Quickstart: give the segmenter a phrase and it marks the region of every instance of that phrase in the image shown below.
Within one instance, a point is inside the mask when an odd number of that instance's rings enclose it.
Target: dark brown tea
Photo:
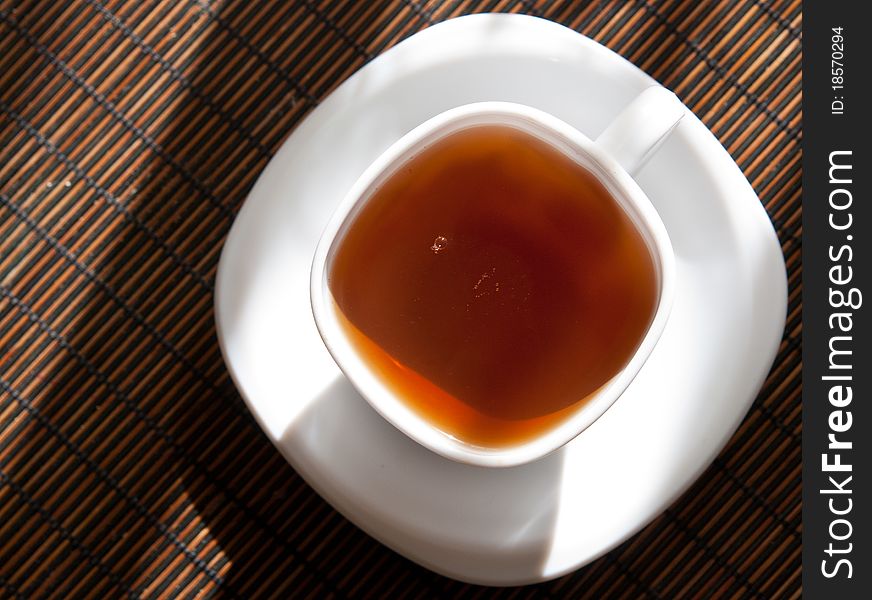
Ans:
[[[627,364],[647,332],[657,307],[658,283],[653,257],[642,235],[609,192],[590,172],[534,136],[509,126],[481,125],[452,133],[420,152],[378,187],[347,229],[328,268],[328,284],[340,312],[340,319],[357,350],[384,381],[418,413],[449,435],[477,446],[502,447],[530,440],[568,417]]]

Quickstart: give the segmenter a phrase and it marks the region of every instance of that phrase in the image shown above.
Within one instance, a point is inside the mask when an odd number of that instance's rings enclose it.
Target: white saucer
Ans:
[[[396,139],[426,119],[453,106],[486,99],[519,102],[548,111],[595,138],[624,105],[654,81],[619,56],[569,29],[540,19],[510,15],[476,15],[445,22],[417,34],[368,64],[342,85],[294,131],[260,177],[228,235],[218,270],[215,298],[218,331],[224,357],[235,382],[264,431],[313,488],[354,523],[396,551],[440,573],[469,582],[503,585],[541,581],[572,571],[621,543],[660,513],[702,473],[738,426],[767,375],[781,338],[786,308],[786,275],[780,248],[768,217],[737,165],[698,119],[689,114],[637,178],[657,208],[670,234],[677,258],[677,285],[673,311],[659,344],[628,391],[595,424],[561,450],[538,462],[510,469],[487,469],[453,463],[415,444],[378,416],[341,375],[319,338],[310,311],[308,283],[313,250],[330,213],[361,172]]]

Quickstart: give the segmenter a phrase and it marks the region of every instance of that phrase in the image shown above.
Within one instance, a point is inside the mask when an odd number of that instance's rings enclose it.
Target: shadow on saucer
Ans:
[[[557,451],[539,461],[511,468],[486,468],[450,461],[419,445],[378,415],[344,376],[340,375],[297,417],[278,443],[284,453],[295,458],[297,466],[346,514],[353,515],[356,522],[375,537],[403,549],[404,553],[427,565],[440,566],[453,573],[478,572],[481,576],[504,579],[521,578],[540,573],[549,556],[557,512],[563,468],[563,451]]]

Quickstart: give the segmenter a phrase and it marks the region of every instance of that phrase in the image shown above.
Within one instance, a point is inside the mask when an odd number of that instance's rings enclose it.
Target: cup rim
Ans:
[[[510,467],[537,460],[560,448],[585,430],[607,411],[627,388],[651,354],[665,327],[673,300],[675,281],[674,253],[667,231],[655,208],[630,174],[604,150],[577,129],[544,111],[517,103],[490,101],[461,105],[438,114],[404,135],[380,155],[360,176],[333,212],[316,248],[310,274],[310,298],[315,324],[326,347],[339,367],[355,388],[382,417],[415,441],[442,456],[463,463],[488,467]],[[623,369],[597,391],[571,415],[547,431],[525,442],[500,448],[485,448],[464,442],[439,429],[397,396],[360,356],[340,324],[336,305],[328,286],[328,263],[342,236],[371,196],[378,183],[388,178],[403,164],[429,145],[452,133],[468,127],[485,124],[498,124],[514,126],[534,135],[588,169],[610,192],[643,235],[658,269],[659,290],[658,303],[653,319],[635,352]]]

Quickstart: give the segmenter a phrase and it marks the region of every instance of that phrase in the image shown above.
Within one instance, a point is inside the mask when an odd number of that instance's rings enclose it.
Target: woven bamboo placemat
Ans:
[[[487,2],[402,0],[106,1],[0,0],[0,596],[19,597],[345,597],[435,597],[468,596],[609,598],[794,597],[800,595],[800,374],[801,8],[798,0],[580,2],[497,0]],[[331,90],[371,58],[428,25],[463,13],[505,10],[540,15],[574,28],[625,56],[677,92],[731,152],[759,194],[777,228],[789,269],[790,297],[785,336],[772,373],[740,429],[710,469],[664,514],[635,537],[593,564],[553,582],[519,589],[489,590],[442,578],[394,554],[358,530],[316,495],[265,440],[237,395],[219,355],[211,312],[214,274],[222,242],[250,186],[289,132]]]

